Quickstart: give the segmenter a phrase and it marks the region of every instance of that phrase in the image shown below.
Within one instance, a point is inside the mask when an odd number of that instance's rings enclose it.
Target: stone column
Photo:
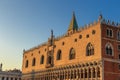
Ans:
[[[50,80],[49,76],[49,72],[47,72],[46,76],[47,74],[47,80],[49,79]]]
[[[6,76],[4,76],[4,80],[6,80]]]
[[[4,76],[0,75],[0,80],[2,80],[2,77]]]
[[[46,72],[46,76],[45,74],[46,80],[48,80],[48,72]]]
[[[102,75],[103,70],[102,72],[102,67],[100,67],[100,80],[102,80],[102,78],[103,76],[102,77],[103,73]]]
[[[42,75],[42,79],[44,79],[44,72]]]
[[[51,72],[51,80],[53,80],[53,72]]]
[[[69,80],[71,80],[71,69],[70,72]]]
[[[87,76],[88,80],[89,80],[89,67],[87,70]]]
[[[55,80],[55,72],[53,72],[53,80]]]
[[[91,80],[93,80],[93,68],[91,68]]]
[[[46,80],[46,72],[44,75],[44,80]]]
[[[41,76],[39,74],[39,79],[41,80]]]
[[[66,70],[64,70],[64,80],[66,79]]]
[[[58,71],[58,80],[60,80],[60,71]]]
[[[98,71],[96,66],[95,70],[95,74],[96,80],[98,80],[98,78],[97,71]]]
[[[43,78],[42,74],[40,78],[42,80]]]
[[[83,80],[85,80],[85,69],[83,69]]]
[[[72,80],[74,79],[74,69],[72,69],[72,74],[71,77],[72,75]]]
[[[79,80],[81,80],[81,67],[79,70]]]
[[[45,71],[44,79],[46,80],[46,73]]]
[[[50,71],[49,73],[48,77],[49,75],[49,80],[51,80]]]
[[[76,74],[77,76],[76,72],[76,69],[74,69],[74,80],[76,80]]]
[[[51,72],[51,80],[52,80],[52,70]]]
[[[74,69],[74,80],[78,79],[77,78],[76,69]]]
[[[15,80],[15,77],[13,77],[13,80]],[[34,80],[34,76],[33,79]],[[6,78],[6,80],[7,80],[7,79]]]
[[[60,80],[62,79],[62,70],[60,70]]]
[[[78,80],[78,69],[76,69],[76,80]]]
[[[64,79],[64,71],[62,69],[62,80]]]
[[[2,80],[2,76],[0,76],[0,80]]]
[[[62,79],[64,80],[64,70],[62,70]]]
[[[67,80],[69,79],[69,69],[67,69]]]
[[[50,80],[51,80],[50,77],[51,79],[50,73],[51,72],[48,73],[49,79]]]
[[[59,72],[59,80],[61,80],[61,69]]]
[[[54,79],[54,76],[53,78],[54,74],[52,71],[52,80]]]

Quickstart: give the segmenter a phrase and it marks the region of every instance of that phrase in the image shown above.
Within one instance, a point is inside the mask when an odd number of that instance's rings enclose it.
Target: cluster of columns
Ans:
[[[90,65],[92,64],[85,64],[79,65],[81,64],[74,65],[70,65],[59,67],[57,67],[49,69],[43,70],[38,73],[35,73],[33,78],[31,79],[36,80],[102,80],[102,69],[101,65],[98,65],[97,63],[95,64]]]

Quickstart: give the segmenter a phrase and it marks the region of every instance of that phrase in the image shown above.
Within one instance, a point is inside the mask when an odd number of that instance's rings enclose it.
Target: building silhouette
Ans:
[[[22,71],[23,75],[22,76],[22,80],[120,80],[120,25],[117,23],[111,22],[110,20],[106,20],[102,17],[101,13],[97,20],[92,23],[79,28],[77,22],[74,11],[72,17],[72,18],[69,26],[67,32],[63,35],[59,37],[55,37],[53,33],[53,30],[51,30],[51,35],[47,42],[37,46],[28,50],[24,50],[23,53],[23,60]]]
[[[22,72],[20,70],[16,69],[3,71],[2,68],[2,64],[0,64],[0,80],[21,80],[22,74]]]

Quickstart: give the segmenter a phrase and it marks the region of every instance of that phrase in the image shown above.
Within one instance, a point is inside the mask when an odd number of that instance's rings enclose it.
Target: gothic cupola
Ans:
[[[72,18],[70,22],[70,24],[68,28],[68,34],[70,34],[78,30],[78,25],[76,19],[74,11],[72,17]]]

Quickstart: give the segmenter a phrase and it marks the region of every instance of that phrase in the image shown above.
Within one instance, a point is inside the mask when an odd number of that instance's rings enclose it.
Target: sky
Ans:
[[[98,20],[99,15],[102,14],[103,16],[103,18],[120,23],[120,0],[0,0],[0,63],[4,64],[3,65],[3,70],[7,70],[16,68],[18,69],[22,69],[22,63],[23,51],[24,49],[27,50],[40,44],[47,41],[50,36],[51,28],[54,32],[55,37],[62,35],[67,31],[70,21],[71,20],[73,11],[74,11],[76,16],[77,22],[79,26],[80,27],[95,21],[96,20]]]

